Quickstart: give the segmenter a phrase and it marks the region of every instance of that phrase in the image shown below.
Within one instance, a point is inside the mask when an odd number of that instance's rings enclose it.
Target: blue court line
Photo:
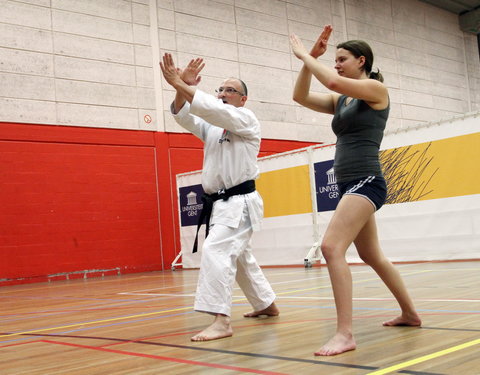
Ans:
[[[60,334],[73,332],[84,331],[100,328],[110,327],[120,325],[128,324],[145,321],[151,320],[168,318],[181,315],[190,314],[194,313],[194,310],[184,312],[160,316],[148,317],[139,319],[129,320],[118,322],[81,328],[65,331],[60,332]],[[0,345],[6,343],[30,340],[30,338],[18,338],[4,341],[0,341]],[[46,327],[35,329],[35,331],[50,330],[55,328],[55,326],[50,327]],[[94,320],[91,321],[72,323],[71,324],[75,325],[88,324],[96,321]],[[124,318],[124,317],[141,315],[143,313],[136,313],[138,314],[119,316],[121,317],[109,318],[111,319]],[[17,333],[21,335],[23,331],[19,331],[17,332],[10,332],[7,334],[15,334]],[[162,311],[158,311],[159,315]],[[63,326],[59,326],[60,329]],[[33,333],[32,336],[36,336]]]
[[[36,312],[27,316],[20,314],[7,315],[10,317],[17,317],[19,318],[12,319],[6,318],[6,315],[0,315],[2,322],[21,321],[21,320],[36,319],[40,314],[42,317],[66,314],[70,313],[73,310],[77,311],[86,309],[90,311],[100,310],[105,308],[130,305],[144,303],[150,303],[158,299],[178,298],[174,296],[170,297],[164,297],[152,296],[152,299],[143,299],[139,300],[131,299],[124,299],[114,300],[106,298],[102,299],[86,298],[67,298],[59,297],[53,299],[66,300],[91,300],[104,301],[106,304],[92,304],[82,305],[81,307],[73,308],[62,308],[51,310],[36,311]],[[45,301],[45,298],[39,297],[37,298]],[[120,302],[122,303],[116,303],[116,301]]]

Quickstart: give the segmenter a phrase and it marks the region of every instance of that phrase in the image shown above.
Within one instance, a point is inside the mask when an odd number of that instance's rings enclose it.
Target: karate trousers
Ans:
[[[250,243],[253,231],[248,213],[247,205],[245,205],[238,228],[234,228],[219,224],[212,225],[208,236],[205,240],[202,249],[199,276],[194,306],[196,311],[214,314],[223,314],[230,317],[234,284],[236,280],[254,310],[259,311],[265,309],[275,301],[275,295],[252,253]]]

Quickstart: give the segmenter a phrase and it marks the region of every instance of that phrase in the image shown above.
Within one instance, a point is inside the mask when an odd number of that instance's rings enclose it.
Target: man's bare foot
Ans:
[[[415,313],[416,314],[406,315],[408,314],[403,314],[391,320],[383,322],[383,326],[421,326],[421,320],[419,316]]]
[[[244,317],[257,317],[262,315],[273,316],[278,316],[279,314],[279,310],[276,306],[274,302],[271,305],[264,309],[259,311],[255,311],[248,313],[243,314]]]
[[[340,354],[349,351],[356,349],[356,342],[351,334],[346,335],[338,333],[333,337],[322,347],[318,351],[313,354],[316,356],[331,356]]]
[[[233,335],[233,330],[230,323],[230,317],[223,315],[218,314],[213,323],[208,327],[199,333],[191,337],[191,341],[209,341],[229,337]]]

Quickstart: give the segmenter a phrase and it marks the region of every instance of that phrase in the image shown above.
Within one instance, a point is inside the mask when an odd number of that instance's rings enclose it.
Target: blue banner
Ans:
[[[197,225],[199,216],[202,209],[203,205],[201,198],[204,192],[201,184],[178,188],[179,189],[180,211],[181,222],[181,226],[188,226]]]
[[[333,171],[333,160],[329,160],[322,162],[314,163],[316,196],[317,202],[317,211],[320,212],[335,210],[339,200],[339,191]]]

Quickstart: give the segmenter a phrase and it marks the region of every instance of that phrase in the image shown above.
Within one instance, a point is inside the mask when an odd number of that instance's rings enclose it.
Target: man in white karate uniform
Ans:
[[[198,283],[194,307],[196,311],[208,313],[215,316],[214,322],[204,330],[192,337],[192,341],[206,341],[231,336],[233,332],[230,321],[233,287],[236,280],[253,308],[253,312],[244,314],[245,317],[256,317],[262,315],[277,316],[279,312],[274,302],[275,294],[251,252],[250,241],[254,230],[259,230],[263,213],[263,200],[255,189],[254,181],[258,176],[257,156],[260,148],[260,125],[253,112],[244,107],[247,97],[247,89],[243,81],[235,78],[227,78],[217,90],[217,98],[196,88],[200,80],[199,72],[204,68],[203,60],[199,58],[191,60],[184,70],[176,69],[171,55],[167,53],[160,64],[164,78],[177,91],[171,110],[177,123],[194,134],[204,142],[204,156],[202,176],[202,186],[213,207],[209,228],[207,216],[207,226],[208,234],[203,244]],[[204,211],[208,204],[204,203]]]

